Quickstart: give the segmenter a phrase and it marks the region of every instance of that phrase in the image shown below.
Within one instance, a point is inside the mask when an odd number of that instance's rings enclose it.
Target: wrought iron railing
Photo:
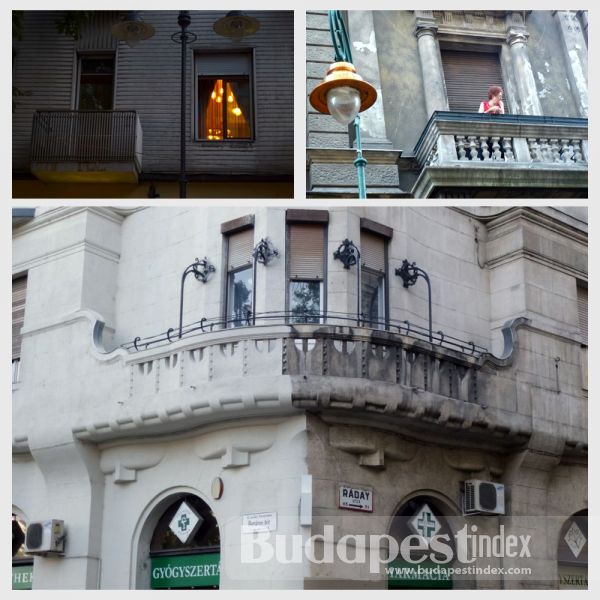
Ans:
[[[127,162],[139,159],[137,155],[140,151],[141,135],[141,128],[136,111],[37,111],[33,118],[31,157],[32,162]]]
[[[440,346],[477,357],[487,353],[487,349],[471,341],[467,341],[448,335],[441,331],[433,332],[431,342],[429,329],[404,320],[376,320],[363,315],[358,318],[356,314],[336,312],[308,313],[304,314],[293,311],[248,313],[242,317],[228,318],[203,318],[182,328],[182,338],[191,338],[226,329],[256,327],[274,325],[313,325],[358,327],[388,332],[432,343],[435,346]],[[129,351],[140,351],[167,345],[179,340],[179,328],[170,328],[166,331],[146,338],[138,337],[131,341],[120,346]]]

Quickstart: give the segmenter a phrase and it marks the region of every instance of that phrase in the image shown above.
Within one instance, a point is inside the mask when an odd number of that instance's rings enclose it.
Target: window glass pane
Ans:
[[[227,114],[226,118],[227,126],[227,138],[231,139],[250,138],[250,102],[248,81],[238,81],[231,81],[226,83],[227,109]]]
[[[249,77],[226,78],[200,77],[198,86],[199,102],[199,138],[209,140],[238,139],[247,139],[251,137],[251,111]]]
[[[290,311],[292,314],[291,322],[297,322],[318,323],[321,310],[321,282],[317,281],[291,281],[289,298],[290,300]]]
[[[366,324],[376,328],[384,328],[385,324],[384,303],[384,284],[385,278],[383,273],[376,273],[363,269],[361,275],[361,305],[362,313],[366,321]]]
[[[111,110],[113,106],[114,57],[107,57],[105,58],[82,58],[81,63],[79,98],[79,110]]]
[[[237,271],[229,274],[228,291],[228,304],[227,317],[230,322],[230,326],[244,326],[248,324],[248,320],[252,313],[253,272],[252,268]]]

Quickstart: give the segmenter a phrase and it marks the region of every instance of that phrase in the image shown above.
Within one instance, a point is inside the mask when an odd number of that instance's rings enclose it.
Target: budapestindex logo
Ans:
[[[274,534],[269,531],[241,534],[241,562],[247,564],[268,562],[274,560],[282,564],[302,563],[304,559],[316,564],[333,564],[336,559],[347,564],[369,564],[370,573],[380,573],[382,567],[400,559],[405,563],[417,566],[423,563],[438,565],[462,564],[470,565],[480,559],[507,558],[531,558],[531,535],[505,534],[504,524],[500,526],[497,535],[480,534],[476,525],[466,525],[452,536],[447,533],[439,533],[442,527],[435,515],[425,509],[414,516],[410,523],[416,533],[407,536],[399,542],[392,536],[385,534],[372,535],[358,534],[345,534],[337,539],[334,525],[325,525],[322,534],[315,534],[305,540],[301,534]]]

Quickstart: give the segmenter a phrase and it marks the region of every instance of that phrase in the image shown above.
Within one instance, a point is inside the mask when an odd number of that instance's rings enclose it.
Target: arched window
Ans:
[[[452,578],[443,567],[451,567],[453,560],[456,556],[454,536],[447,520],[447,511],[442,509],[438,500],[425,494],[414,498],[405,503],[393,518],[389,534],[401,545],[408,536],[418,536],[423,542],[427,549],[413,549],[410,553],[410,562],[405,560],[400,556],[390,563],[388,585],[389,589],[451,589],[453,585]],[[443,564],[434,563],[431,559],[432,550],[429,545],[434,536],[448,536],[439,538],[447,547],[446,552],[435,552],[435,558]],[[424,561],[423,555],[428,556]]]
[[[187,494],[171,503],[160,518],[154,530],[150,544],[151,572],[151,588],[156,589],[215,589],[219,588],[220,568],[220,535],[216,518],[208,505],[195,495]]]
[[[587,510],[582,510],[570,517],[563,526],[559,535],[557,554],[559,580],[558,585],[559,589],[588,589],[588,520]]]

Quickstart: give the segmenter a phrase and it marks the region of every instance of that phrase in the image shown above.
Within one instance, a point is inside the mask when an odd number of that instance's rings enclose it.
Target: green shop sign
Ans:
[[[156,589],[218,586],[220,577],[220,553],[209,553],[192,555],[155,557],[151,558],[151,588]]]
[[[452,589],[452,577],[448,572],[447,565],[441,565],[430,562],[425,562],[418,564],[397,560],[391,562],[386,569],[388,574],[388,588],[393,589]]]
[[[32,589],[33,577],[33,565],[16,565],[12,567],[12,590],[28,590]]]

